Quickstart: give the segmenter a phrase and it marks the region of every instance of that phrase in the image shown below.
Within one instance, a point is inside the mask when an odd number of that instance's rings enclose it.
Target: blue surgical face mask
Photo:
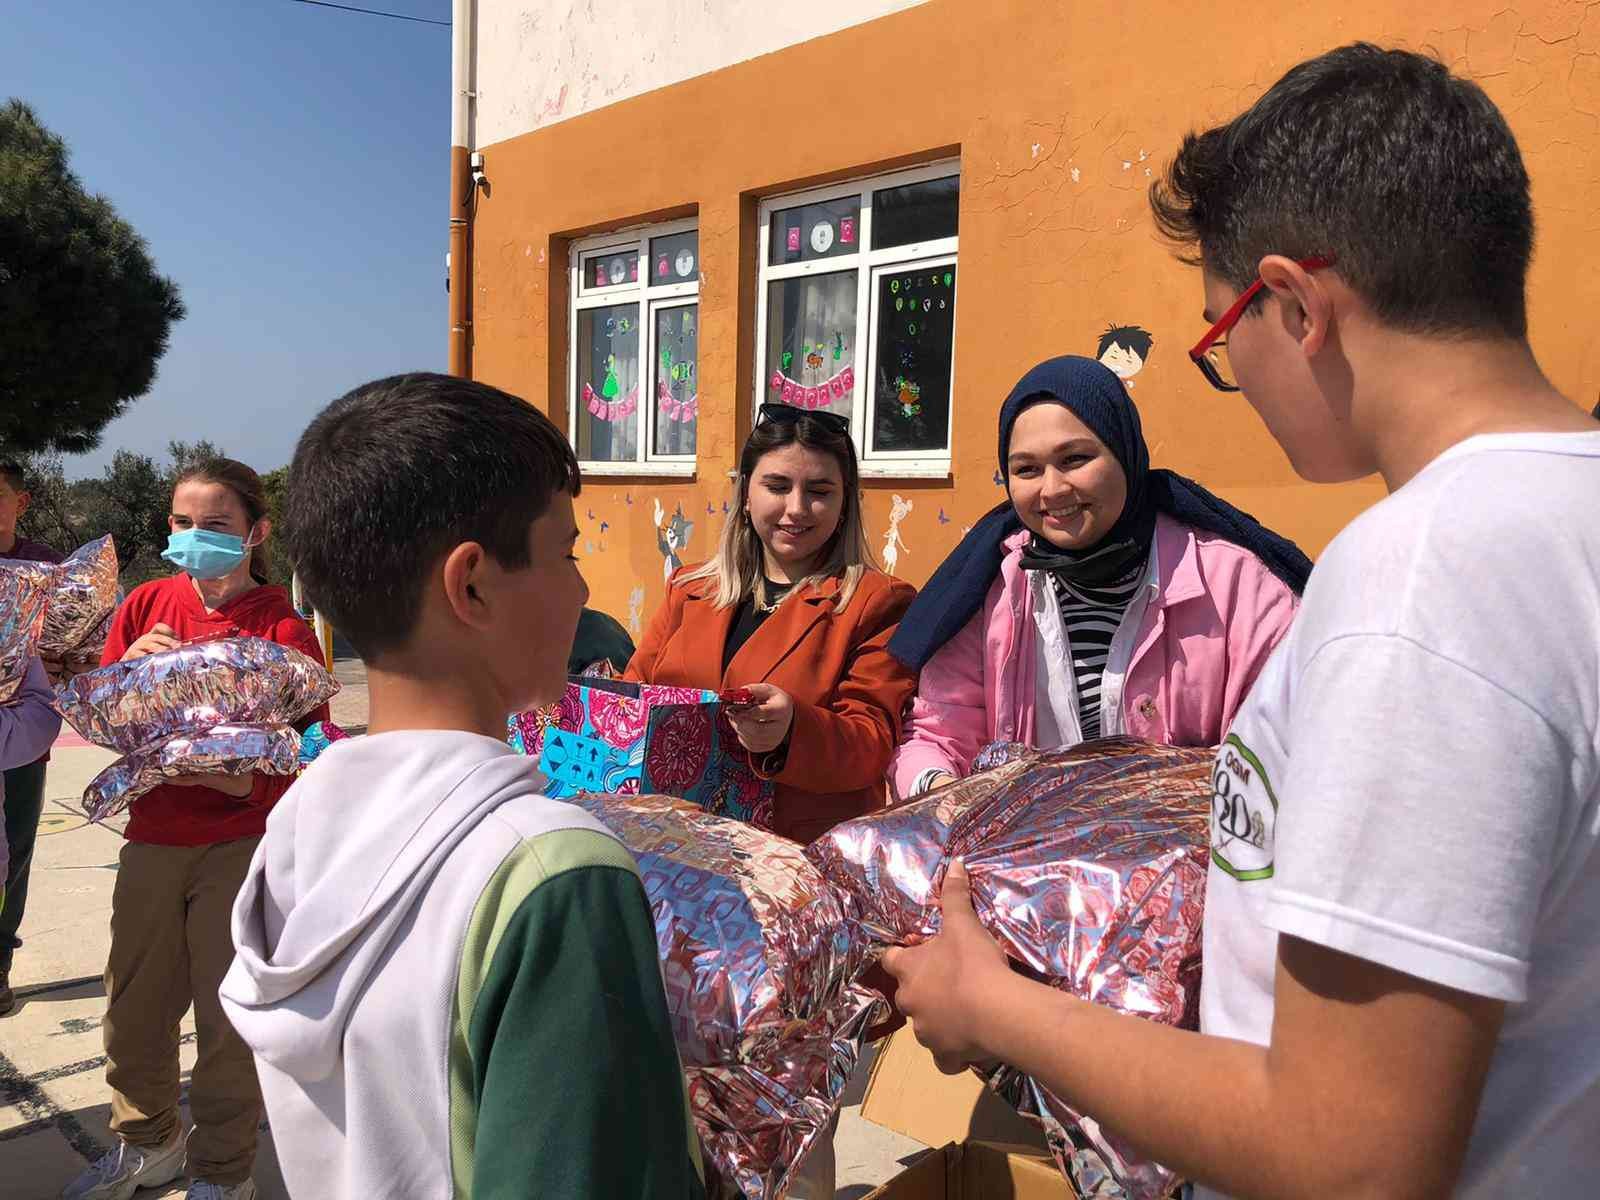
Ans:
[[[170,533],[168,547],[160,556],[197,580],[211,580],[224,577],[241,565],[248,552],[244,539],[238,536],[216,531],[191,528]]]

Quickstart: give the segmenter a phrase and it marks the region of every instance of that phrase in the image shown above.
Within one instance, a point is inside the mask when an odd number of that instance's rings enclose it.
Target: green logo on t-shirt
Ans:
[[[1274,871],[1274,839],[1277,802],[1263,765],[1236,734],[1230,733],[1219,750],[1214,768],[1211,819],[1211,855],[1217,865],[1240,881],[1252,881],[1270,878]]]

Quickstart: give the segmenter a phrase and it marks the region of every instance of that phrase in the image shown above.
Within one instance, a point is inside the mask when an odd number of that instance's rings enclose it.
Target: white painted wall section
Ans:
[[[474,146],[481,148],[616,102],[922,4],[917,0],[656,0],[477,0]]]

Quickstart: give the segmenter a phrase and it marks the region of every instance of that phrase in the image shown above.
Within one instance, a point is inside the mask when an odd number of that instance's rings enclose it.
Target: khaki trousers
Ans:
[[[194,1127],[187,1146],[190,1176],[227,1186],[250,1177],[263,1105],[251,1052],[228,1022],[217,993],[234,954],[229,926],[231,910],[259,838],[248,838],[209,846],[184,847],[125,842],[113,896],[111,949],[104,979],[108,1005],[103,1028],[108,1082],[113,1092],[111,1130],[132,1145],[147,1147],[168,1144],[179,1132],[179,1026],[192,1001],[195,1013],[198,1054],[190,1079],[189,1101]]]

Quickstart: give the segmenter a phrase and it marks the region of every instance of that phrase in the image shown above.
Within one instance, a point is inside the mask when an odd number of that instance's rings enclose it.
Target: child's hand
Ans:
[[[957,782],[956,777],[946,772],[939,772],[929,778],[928,782],[919,795],[923,795],[945,786]]]
[[[153,654],[176,649],[180,644],[176,637],[175,632],[169,625],[157,622],[151,630],[131,644],[120,661],[131,661]]]
[[[778,748],[788,736],[793,720],[794,702],[786,692],[770,684],[756,682],[743,689],[753,698],[748,706],[728,705],[726,712],[741,745],[752,754],[764,754]]]
[[[996,995],[996,981],[1005,982],[1011,973],[1004,954],[979,922],[972,904],[969,883],[964,864],[958,859],[949,866],[940,895],[941,927],[938,935],[917,947],[889,949],[883,956],[882,966],[899,983],[894,1004],[912,1021],[916,1038],[932,1051],[938,1067],[947,1074],[956,1074],[970,1064],[990,1058],[982,1044],[981,999]]]

